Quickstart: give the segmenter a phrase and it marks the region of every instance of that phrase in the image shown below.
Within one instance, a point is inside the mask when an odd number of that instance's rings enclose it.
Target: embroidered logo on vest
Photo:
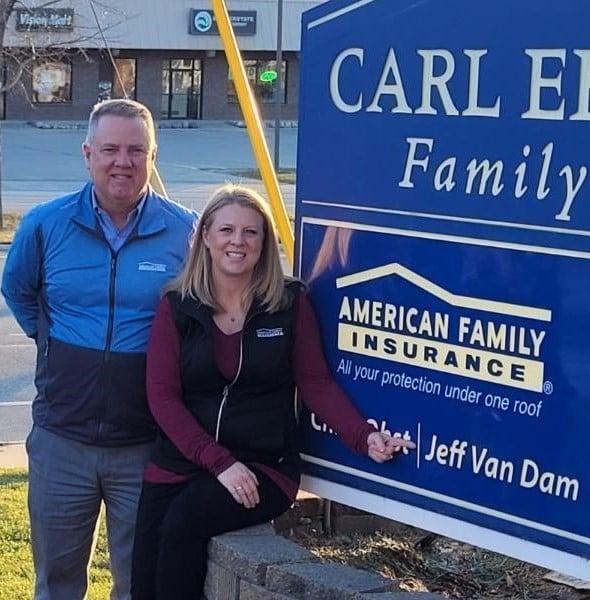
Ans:
[[[256,330],[256,334],[258,338],[267,338],[280,336],[284,335],[282,326],[277,328],[264,328]]]
[[[166,272],[167,268],[166,264],[160,264],[145,261],[138,263],[138,270],[141,271],[164,272]]]

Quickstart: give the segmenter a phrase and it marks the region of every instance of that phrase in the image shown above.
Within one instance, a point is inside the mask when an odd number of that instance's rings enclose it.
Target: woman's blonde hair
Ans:
[[[254,298],[261,302],[267,312],[275,312],[284,307],[286,302],[283,271],[281,266],[277,238],[272,217],[265,201],[260,194],[249,188],[228,183],[216,191],[207,204],[199,219],[186,264],[181,273],[166,287],[165,291],[177,291],[184,300],[187,296],[198,300],[214,309],[222,308],[215,295],[210,252],[203,241],[203,234],[211,225],[217,211],[229,205],[236,205],[254,210],[262,216],[264,225],[263,230],[264,236],[260,258],[254,269],[251,282],[243,299],[243,309],[248,309]]]

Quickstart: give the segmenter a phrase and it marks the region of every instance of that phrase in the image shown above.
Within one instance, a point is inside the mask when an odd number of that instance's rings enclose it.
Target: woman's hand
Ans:
[[[258,481],[255,474],[241,462],[236,462],[216,477],[219,481],[230,493],[235,500],[246,508],[252,508],[256,506],[260,500],[257,487]]]
[[[393,458],[393,454],[404,448],[413,449],[417,446],[412,442],[399,437],[393,437],[389,434],[375,431],[369,434],[367,440],[368,450],[368,454],[371,459],[378,463],[382,463]]]

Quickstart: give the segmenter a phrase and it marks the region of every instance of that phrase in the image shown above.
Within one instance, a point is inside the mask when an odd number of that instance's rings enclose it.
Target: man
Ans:
[[[7,257],[1,291],[24,332],[36,341],[38,350],[36,383],[38,394],[33,405],[34,426],[26,442],[29,458],[29,507],[34,562],[36,571],[35,600],[79,600],[86,596],[88,565],[92,555],[101,502],[105,505],[113,585],[111,598],[119,600],[130,598],[130,567],[136,511],[143,470],[155,434],[145,395],[145,352],[151,323],[163,284],[180,271],[195,217],[194,213],[157,195],[148,185],[156,154],[155,132],[151,114],[145,106],[130,100],[112,100],[95,106],[89,120],[88,133],[82,149],[91,180],[82,190],[36,207],[23,219]]]

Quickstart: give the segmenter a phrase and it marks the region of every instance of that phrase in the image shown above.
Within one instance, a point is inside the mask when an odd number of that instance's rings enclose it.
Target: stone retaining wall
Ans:
[[[307,550],[287,539],[277,535],[270,523],[222,535],[212,539],[209,548],[208,574],[205,586],[205,600],[442,600],[441,596],[428,593],[414,593],[399,591],[396,582],[376,574],[335,563],[322,563]]]

